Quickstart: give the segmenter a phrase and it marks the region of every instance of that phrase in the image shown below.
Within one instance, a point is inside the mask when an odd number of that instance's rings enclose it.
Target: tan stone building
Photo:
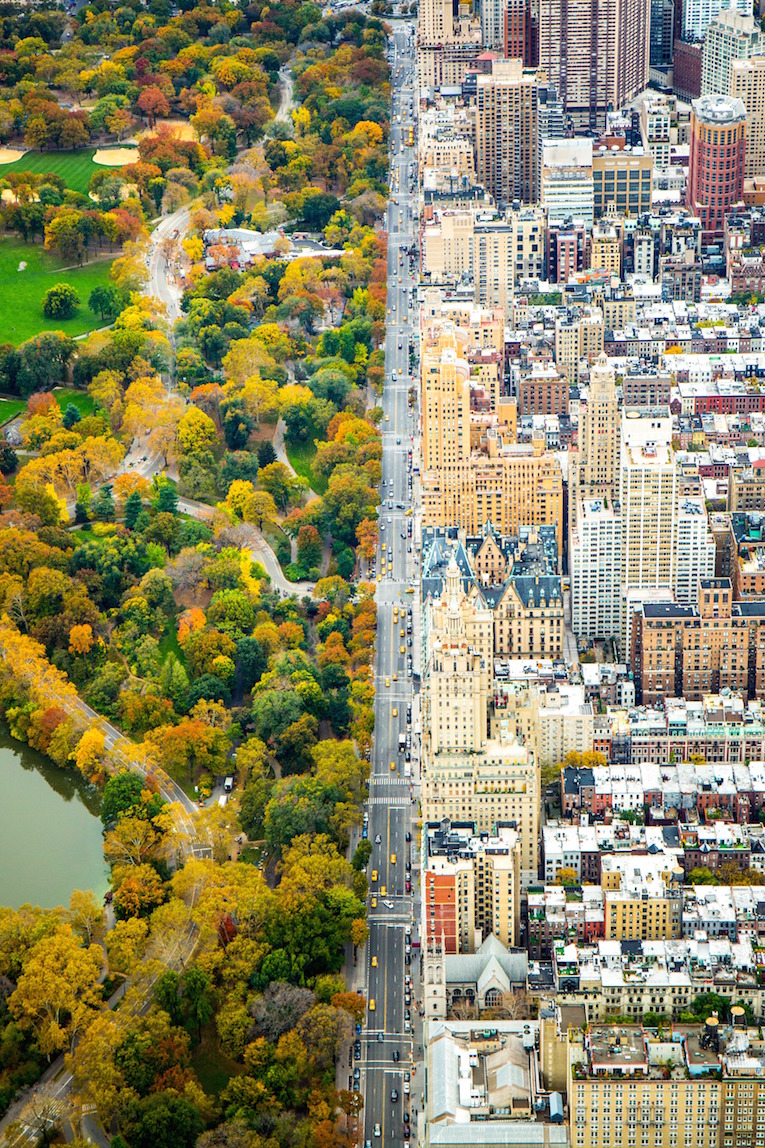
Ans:
[[[731,60],[730,95],[741,99],[746,109],[747,118],[744,178],[754,178],[761,175],[765,167],[765,56],[759,55],[746,60]]]
[[[652,154],[640,147],[632,148],[616,148],[596,147],[593,151],[593,162],[594,213],[596,218],[605,214],[610,205],[614,206],[616,213],[621,216],[628,214],[634,216],[651,212],[654,162]]]
[[[425,471],[452,471],[460,467],[470,456],[470,366],[466,359],[467,341],[464,332],[446,321],[427,329],[423,334],[421,361],[423,426],[422,443],[423,467]]]
[[[444,953],[473,953],[491,933],[505,946],[513,947],[519,944],[521,892],[520,873],[521,848],[518,833],[507,826],[498,826],[493,834],[479,834],[474,824],[432,822],[426,825],[427,861],[422,875],[427,940],[443,944]]]
[[[765,466],[759,464],[754,467],[742,469],[733,469],[730,476],[729,489],[729,503],[728,510],[732,512],[745,511],[765,511]]]
[[[680,938],[682,930],[682,895],[683,869],[667,868],[668,856],[647,855],[643,857],[619,856],[604,856],[601,865],[601,885],[604,891],[605,905],[605,938],[613,940],[667,940]]]
[[[698,1027],[674,1027],[662,1033],[629,1026],[620,1027],[593,1025],[583,1031],[569,1031],[569,1110],[571,1148],[632,1148],[639,1144],[648,1148],[719,1148],[722,1090],[718,1052],[702,1041],[703,1030]]]
[[[490,453],[476,453],[452,470],[424,470],[422,476],[422,521],[425,526],[459,526],[470,534],[477,534],[486,522],[491,521],[501,534],[517,534],[520,527],[532,524],[553,524],[557,529],[559,552],[562,552],[563,509],[563,484],[560,463],[554,455],[546,453],[543,445],[500,445],[494,449],[498,437],[489,431]]]
[[[571,385],[578,385],[580,365],[583,359],[592,364],[603,351],[603,317],[598,308],[588,306],[570,313],[566,318],[557,318],[555,326],[555,361],[559,368],[564,371]]]
[[[528,657],[540,659],[558,659],[563,656],[564,614],[559,577],[537,575],[509,579],[494,607],[494,655],[500,657]]]
[[[590,268],[594,270],[603,270],[621,279],[622,259],[622,243],[621,236],[615,225],[609,220],[604,218],[594,224],[591,236],[589,258]]]

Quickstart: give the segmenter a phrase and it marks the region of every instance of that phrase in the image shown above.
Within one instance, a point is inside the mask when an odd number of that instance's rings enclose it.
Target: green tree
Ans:
[[[114,521],[116,514],[116,508],[112,493],[110,486],[106,485],[100,488],[93,501],[92,508],[92,513],[94,518],[100,521]]]
[[[124,523],[127,528],[131,530],[135,528],[138,518],[142,511],[143,507],[142,499],[138,491],[135,490],[130,493],[125,501],[124,512]]]
[[[196,1030],[198,1040],[201,1041],[202,1027],[213,1017],[213,993],[212,986],[209,976],[199,968],[190,968],[182,976],[180,982],[183,1014],[186,1024]]]
[[[66,408],[63,415],[63,425],[67,430],[71,430],[77,423],[81,421],[81,415],[77,406],[73,403],[69,403]]]
[[[70,319],[77,311],[80,304],[80,298],[74,287],[67,283],[58,283],[48,289],[43,298],[42,307],[44,315],[51,319]]]
[[[115,319],[125,307],[125,301],[123,293],[113,284],[98,286],[91,291],[88,302],[89,309],[95,314],[100,315],[102,321],[108,318]]]

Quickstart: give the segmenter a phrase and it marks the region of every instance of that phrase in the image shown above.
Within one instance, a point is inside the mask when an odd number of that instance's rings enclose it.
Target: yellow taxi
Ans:
[[[370,1012],[374,1012],[376,1008],[376,1003],[374,998],[372,998],[369,1002],[369,1010]]]
[[[400,647],[400,654],[402,654],[402,656],[405,652],[405,646],[403,643]]]
[[[390,763],[390,767],[391,771],[395,771],[396,767],[396,765],[395,761],[391,761]]]
[[[378,967],[378,961],[377,956],[373,956],[371,960],[371,963],[372,967]]]
[[[412,587],[408,587],[405,591],[405,593],[409,595],[414,593],[414,588]]]
[[[390,677],[386,677],[385,682],[385,684],[386,688],[390,686]],[[394,676],[394,680],[396,680],[395,675]]]
[[[407,517],[412,515],[412,509],[410,508],[408,508],[405,513],[405,517],[406,515]]]
[[[384,540],[381,544],[381,552],[385,552],[387,548],[387,544]]]
[[[394,681],[398,681],[398,676],[396,671],[392,675],[392,680]],[[388,680],[386,678],[386,684],[388,684]]]
[[[387,895],[387,890],[386,886],[382,886],[380,890],[380,894],[383,898]]]
[[[400,630],[400,637],[403,638],[405,637],[405,630],[406,629],[402,628]]]
[[[388,422],[390,421],[390,417],[389,414],[385,414],[385,421]]]
[[[397,717],[398,715],[398,711],[396,707],[393,707],[392,711],[392,715],[393,717]]]
[[[376,908],[377,906],[377,897],[374,895],[371,899],[370,903],[372,908]]]
[[[378,871],[374,868],[371,873],[371,879],[373,882],[378,880]]]
[[[396,863],[397,857],[396,853],[392,853],[390,857],[390,863],[393,865],[397,864]]]

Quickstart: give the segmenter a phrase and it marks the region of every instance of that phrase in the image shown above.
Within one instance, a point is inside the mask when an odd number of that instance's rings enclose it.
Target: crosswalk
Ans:
[[[384,796],[375,796],[369,797],[367,805],[383,805],[392,808],[408,808],[411,803],[407,800],[403,800],[403,795],[397,799]]]
[[[389,786],[409,786],[411,783],[411,779],[397,775],[384,775],[378,778],[373,775],[371,779],[371,784],[376,788],[383,788]]]

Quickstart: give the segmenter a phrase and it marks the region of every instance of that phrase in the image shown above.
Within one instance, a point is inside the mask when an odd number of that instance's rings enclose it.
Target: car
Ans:
[[[385,680],[385,684],[386,688],[390,687],[390,677],[386,677]],[[395,677],[394,680],[396,680]]]
[[[383,903],[388,909],[392,909],[395,907],[393,902],[389,900],[385,900]]]
[[[353,1091],[356,1093],[360,1092],[360,1081],[356,1079],[353,1083]]]
[[[353,1053],[355,1062],[356,1060],[361,1060],[361,1051],[360,1046],[358,1049],[354,1047],[354,1053]]]
[[[410,1011],[409,1009],[405,1009],[404,1015],[404,1019],[408,1021],[412,1020],[411,1019]]]
[[[383,885],[380,890],[380,895],[384,898],[387,894],[387,890],[386,886]],[[387,905],[387,902],[383,902],[386,903]]]
[[[384,1035],[382,1031],[380,1031],[377,1036],[377,1041],[381,1044],[384,1040]]]
[[[377,906],[377,897],[373,896],[371,899],[370,904],[371,908],[376,908]]]
[[[369,1002],[369,1011],[373,1013],[376,1009],[376,1003],[375,998],[371,998]]]
[[[392,679],[395,683],[398,679],[397,672],[392,673]],[[387,684],[387,680],[386,678],[386,682]]]
[[[354,1080],[359,1080],[360,1078],[360,1068],[357,1066],[354,1070],[353,1076]]]
[[[412,889],[410,880],[406,880],[405,883],[405,892],[407,893],[411,893]]]
[[[404,656],[406,649],[406,647],[403,643],[400,647],[400,654]]]
[[[372,956],[371,963],[372,967],[377,967],[378,965],[378,959],[376,955]]]
[[[378,1139],[381,1135],[381,1127],[379,1123],[374,1124],[374,1136]]]
[[[404,1078],[403,1091],[405,1095],[410,1095],[410,1086],[409,1079],[410,1075],[408,1072],[404,1074]]]
[[[411,834],[408,830],[405,835],[405,839],[407,843],[411,841]]]
[[[395,771],[396,769],[396,764],[395,760],[390,762],[390,767],[391,771]]]
[[[388,422],[390,421],[390,417],[389,414],[385,414],[385,421]]]
[[[399,1095],[397,1089],[393,1088],[391,1091],[390,1098],[392,1103],[398,1102]]]
[[[375,835],[375,844],[380,844],[381,842],[381,836],[379,833]]]
[[[405,1020],[404,1025],[404,1029],[405,1033],[410,1033],[411,1031],[411,1024],[410,1022]]]
[[[392,523],[392,517],[388,516],[386,519],[386,520],[388,524]]]
[[[399,635],[402,639],[403,638],[405,637],[405,630],[403,627],[401,630],[400,628]]]
[[[396,853],[391,853],[390,858],[390,864],[395,865],[397,861],[397,857]]]
[[[396,439],[396,444],[399,445],[401,444],[401,439],[402,438],[398,437]]]
[[[411,863],[408,859],[406,862],[406,871],[409,872],[411,871]]]
[[[372,1144],[371,1140],[367,1139],[365,1142],[365,1148],[372,1148]]]
[[[404,1126],[403,1135],[405,1140],[409,1140],[411,1135],[409,1124]]]
[[[378,873],[377,869],[372,869],[371,875],[371,879],[373,882],[378,880]]]
[[[400,1058],[400,1053],[398,1049],[393,1050],[393,1060],[394,1062],[398,1062]]]

